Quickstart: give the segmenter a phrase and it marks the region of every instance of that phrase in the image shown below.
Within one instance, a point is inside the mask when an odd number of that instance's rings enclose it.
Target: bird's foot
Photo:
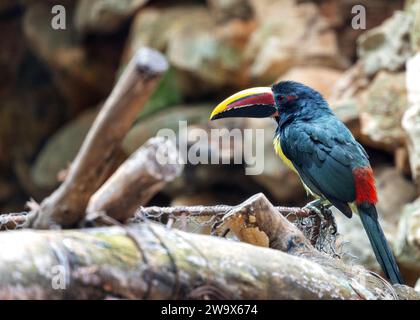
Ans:
[[[325,200],[323,199],[316,199],[306,204],[304,207],[305,208],[315,212],[320,215],[323,215],[323,211],[329,210],[329,209],[331,206],[331,204]]]
[[[312,201],[305,205],[304,208],[308,209],[314,212],[322,218],[327,221],[327,223],[331,225],[333,229],[332,233],[334,236],[337,232],[337,227],[334,216],[333,215],[330,209],[331,205],[330,203],[323,199],[318,199],[313,201]]]

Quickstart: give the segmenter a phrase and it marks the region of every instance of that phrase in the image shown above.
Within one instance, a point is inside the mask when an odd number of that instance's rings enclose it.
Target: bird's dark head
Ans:
[[[277,117],[281,118],[287,115],[300,113],[301,114],[311,114],[316,112],[320,109],[329,109],[327,104],[320,93],[309,87],[300,83],[292,81],[282,81],[275,84],[271,87],[261,87],[244,90],[237,93],[229,97],[220,103],[213,111],[210,118],[212,120],[230,117],[252,117],[256,118],[273,117]]]
[[[272,90],[274,98],[280,118],[291,114],[307,116],[316,115],[320,110],[329,112],[330,110],[327,103],[319,92],[303,84],[292,81],[282,81],[272,86]]]
[[[271,89],[273,93],[276,104],[280,107],[295,103],[298,101],[307,101],[320,102],[324,100],[320,93],[313,89],[303,84],[297,82],[291,81],[282,81],[273,85]]]

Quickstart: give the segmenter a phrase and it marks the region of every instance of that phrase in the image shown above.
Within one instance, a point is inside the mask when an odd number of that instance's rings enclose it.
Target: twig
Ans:
[[[21,229],[26,227],[29,220],[30,214],[30,212],[22,212],[18,213],[14,213],[4,214],[0,215],[0,231]]]
[[[238,206],[222,205],[204,206],[198,205],[200,206],[185,206],[163,207],[156,206],[144,207],[139,208],[130,222],[134,223],[142,220],[146,217],[153,218],[159,218],[165,216],[171,216],[178,217],[185,215],[192,217],[222,216]],[[297,207],[293,207],[275,206],[274,208],[284,216],[294,215],[300,218],[311,216],[316,214],[309,209]]]

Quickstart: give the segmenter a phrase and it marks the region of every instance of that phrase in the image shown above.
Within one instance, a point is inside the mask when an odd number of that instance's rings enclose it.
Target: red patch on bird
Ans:
[[[369,167],[361,167],[353,170],[353,175],[355,179],[356,203],[357,204],[367,203],[371,204],[375,204],[377,201],[377,196],[374,177],[372,169]]]
[[[246,105],[274,105],[274,98],[272,94],[267,93],[263,93],[261,94],[256,94],[251,96],[247,96],[234,101],[229,104],[226,109],[230,109],[238,107],[242,107]]]

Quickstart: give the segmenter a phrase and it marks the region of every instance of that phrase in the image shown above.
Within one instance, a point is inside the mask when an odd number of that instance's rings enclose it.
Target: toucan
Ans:
[[[210,116],[211,120],[230,117],[249,117],[260,118],[271,117],[276,121],[277,127],[274,137],[274,149],[289,168],[299,175],[304,187],[316,200],[310,203],[317,207],[333,205],[347,217],[352,218],[352,212],[358,213],[368,237],[375,255],[384,273],[392,284],[403,284],[403,280],[394,256],[386,239],[378,220],[378,215],[375,205],[377,201],[377,195],[374,176],[367,152],[355,139],[350,131],[335,115],[326,101],[319,92],[303,84],[292,81],[281,81],[270,87],[260,87],[243,90],[229,97],[216,106]]]

